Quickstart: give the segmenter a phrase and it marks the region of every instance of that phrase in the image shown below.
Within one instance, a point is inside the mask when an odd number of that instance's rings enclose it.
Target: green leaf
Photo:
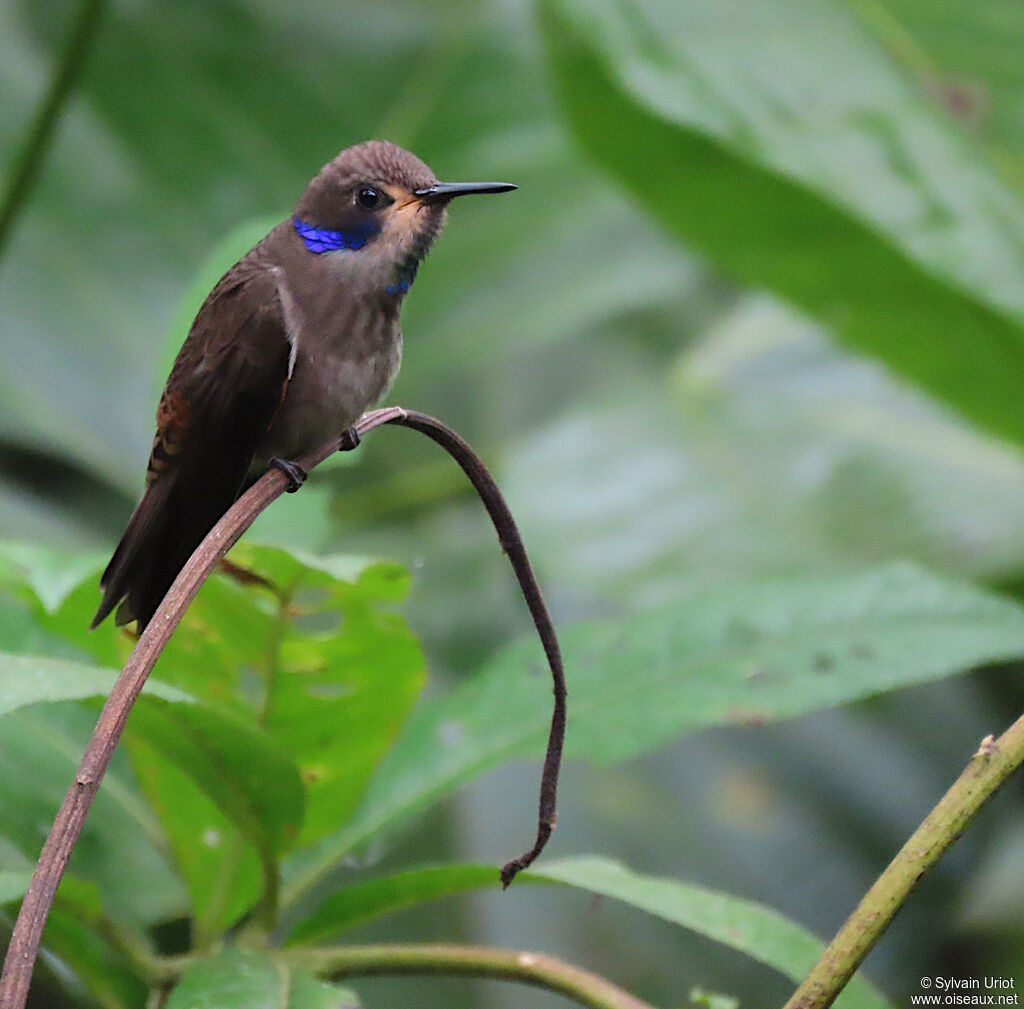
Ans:
[[[7,870],[0,870],[0,904],[5,904],[20,900],[27,890],[33,873],[28,870],[21,871]]]
[[[417,697],[423,683],[423,661],[417,643],[402,620],[385,608],[405,596],[410,579],[404,568],[360,558],[313,556],[245,543],[231,554],[235,574],[208,581],[160,659],[161,676],[203,699],[203,707],[152,707],[133,716],[128,739],[141,783],[160,819],[190,893],[199,931],[209,934],[237,919],[258,895],[259,871],[249,843],[268,856],[337,829],[357,804],[371,775]]]
[[[0,716],[34,703],[105,697],[110,691],[119,674],[117,670],[101,668],[74,661],[27,655],[12,655],[0,652]],[[150,677],[144,689],[143,698],[158,697],[168,701],[189,700],[184,693]]]
[[[136,737],[184,771],[253,842],[271,852],[279,852],[293,844],[302,822],[303,786],[292,761],[252,728],[206,707],[191,703],[182,692],[150,679],[129,723],[129,738]],[[73,662],[30,656],[0,655],[0,715],[37,702],[80,699],[107,695],[118,673]]]
[[[325,899],[313,913],[296,924],[288,936],[288,944],[313,944],[334,938],[344,930],[387,913],[434,899],[483,888],[500,886],[499,870],[494,866],[456,864],[415,869],[344,887]],[[530,881],[526,873],[516,879]]]
[[[424,681],[423,658],[417,642],[402,619],[387,608],[406,597],[411,579],[402,566],[346,556],[321,557],[251,544],[240,544],[232,554],[232,560],[271,584],[280,595],[279,610],[273,617],[257,667],[262,669],[268,692],[262,700],[262,722],[273,741],[299,765],[308,800],[301,838],[305,843],[335,830],[355,809],[368,781],[418,697]]]
[[[241,917],[258,899],[263,878],[259,858],[251,841],[197,783],[190,772],[169,761],[150,745],[143,734],[137,732],[128,739],[132,766],[143,790],[159,819],[173,854],[174,863],[188,888],[195,935],[198,941],[221,932]]]
[[[635,874],[617,863],[594,856],[557,861],[522,872],[515,882],[565,884],[617,899],[738,950],[800,982],[824,950],[824,944],[805,929],[763,905],[668,878],[658,878]],[[497,874],[494,866],[450,865],[412,870],[342,888],[322,903],[319,908],[292,931],[289,943],[315,943],[331,939],[345,929],[383,914],[433,899],[497,885]],[[837,1004],[844,1009],[882,1009],[890,1004],[866,981],[858,976],[852,981]]]
[[[103,1009],[131,1009],[144,1004],[148,988],[125,955],[111,946],[90,922],[85,921],[79,912],[62,907],[58,896],[58,903],[48,916],[44,938],[44,948],[53,954],[69,968]]]
[[[405,598],[411,578],[401,565],[345,555],[320,556],[246,543],[233,550],[231,560],[256,575],[256,584],[243,584],[217,573],[207,581],[160,657],[162,680],[242,721],[262,721],[272,736],[298,763],[309,792],[304,839],[331,832],[357,804],[369,777],[418,696],[424,681],[423,661],[418,644],[400,617],[385,608]],[[45,548],[0,544],[0,582],[30,607],[39,626],[104,663],[122,664],[135,641],[109,623],[91,634],[87,629],[98,598],[96,586],[100,565],[93,556],[82,557]],[[254,670],[266,681],[254,694],[249,681]]]
[[[757,580],[723,586],[665,608],[619,621],[577,624],[561,630],[569,690],[568,756],[601,761],[619,760],[650,750],[681,734],[714,725],[758,724],[840,704],[1024,653],[1024,609],[1007,599],[900,563],[855,576]],[[542,753],[550,719],[550,690],[538,643],[528,637],[501,651],[479,677],[416,710],[378,772],[354,821],[309,859],[296,862],[290,892],[301,889],[347,851],[504,760]]]
[[[81,654],[90,656],[96,662],[107,665],[121,665],[127,654],[123,634],[113,629],[113,622],[94,633],[89,632],[88,627],[99,601],[98,582],[107,558],[101,555],[60,550],[45,546],[0,541],[0,585],[27,608],[38,628],[54,638],[66,642]],[[66,647],[59,649],[50,645],[54,654],[66,654],[70,649]]]
[[[200,705],[175,705],[155,701],[134,711],[130,725],[130,733],[187,774],[262,853],[279,854],[293,845],[302,822],[304,797],[301,779],[293,762],[263,734],[243,723]]]
[[[187,970],[167,1001],[165,1009],[359,1009],[359,999],[350,991],[318,980],[307,972],[292,967],[268,954],[227,949],[216,956],[192,966]]]
[[[843,5],[762,1],[730,5],[727,18],[694,0],[642,0],[626,9],[609,0],[545,0],[541,7],[548,52],[570,125],[586,150],[672,232],[706,253],[745,284],[769,288],[827,322],[852,348],[870,353],[999,435],[1024,442],[1016,378],[1024,369],[1024,204],[985,161],[976,144],[945,119]]]
[[[809,932],[772,909],[759,904],[667,878],[637,875],[615,862],[603,858],[590,857],[558,861],[528,872],[531,878],[563,883],[616,899],[680,925],[741,952],[799,982],[804,978],[824,950],[824,944]],[[868,982],[858,974],[852,979],[835,1004],[840,1009],[887,1009],[892,1005]]]
[[[71,553],[33,544],[8,542],[0,542],[0,583],[8,585],[18,584],[24,586],[47,612],[53,613],[58,610],[72,592],[85,578],[94,576],[105,561],[100,554]]]
[[[1024,177],[1024,111],[1020,102],[1024,91],[1024,68],[1017,57],[1024,34],[1024,9],[1014,0],[981,0],[971,5],[970,31],[964,31],[963,10],[956,0],[862,0],[856,8],[868,30],[916,76],[929,94],[969,131],[973,141],[986,149],[1008,177],[1019,185]]]
[[[182,692],[150,679],[129,720],[126,737],[139,769],[142,759],[136,751],[142,748],[159,759],[147,761],[142,782],[163,821],[196,904],[200,911],[219,891],[212,883],[222,869],[221,859],[230,839],[229,827],[236,827],[244,839],[268,855],[278,854],[294,844],[302,824],[304,792],[297,768],[272,740],[249,725],[213,709],[190,702]],[[39,702],[89,698],[107,695],[118,673],[69,661],[0,654],[0,715]],[[244,911],[252,894],[251,853],[239,852],[239,880],[221,912],[228,921]],[[191,794],[197,787],[208,801]],[[213,867],[203,855],[217,856]],[[207,871],[192,871],[197,862]]]
[[[237,920],[257,900],[266,873],[282,852],[294,845],[302,823],[305,795],[299,772],[293,761],[265,733],[235,717],[200,705],[164,705],[154,702],[133,712],[126,740],[141,785],[162,824],[177,867],[188,887],[197,935],[205,939]]]
[[[226,826],[236,826],[245,840],[269,855],[278,854],[295,843],[303,818],[303,785],[293,762],[267,738],[252,727],[209,708],[192,703],[179,703],[185,694],[151,679],[130,718],[126,739],[131,749],[143,748],[160,759],[148,762],[143,782],[168,830],[198,908],[219,891],[211,885],[211,873],[188,871],[212,848],[220,860],[229,836]],[[117,673],[68,661],[0,654],[0,715],[37,702],[87,698],[107,694]],[[241,880],[231,893],[223,914],[229,920],[244,910],[252,896],[252,886],[243,885],[253,874],[245,871],[253,855],[239,852]],[[197,787],[209,800],[198,814],[184,816],[198,801],[190,792]],[[211,817],[210,802],[221,815]]]
[[[165,837],[155,816],[140,792],[125,752],[119,748],[115,753],[71,857],[70,870],[78,879],[97,884],[107,912],[141,928],[182,913],[187,898],[176,875],[171,871]],[[0,831],[5,845],[19,852],[26,863],[34,864],[54,816],[74,776],[88,738],[96,722],[96,711],[74,703],[56,703],[19,708],[0,719],[0,802]]]
[[[67,964],[101,1006],[131,1009],[145,1000],[146,986],[138,971],[138,967],[112,939],[113,923],[103,915],[100,886],[65,873],[61,881],[53,907],[48,917],[43,939],[45,950]]]

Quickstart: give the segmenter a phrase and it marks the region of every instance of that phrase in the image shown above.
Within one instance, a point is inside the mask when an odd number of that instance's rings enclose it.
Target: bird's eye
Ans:
[[[358,190],[356,197],[356,201],[360,207],[369,210],[377,209],[382,204],[382,196],[377,188],[370,186],[364,186]]]

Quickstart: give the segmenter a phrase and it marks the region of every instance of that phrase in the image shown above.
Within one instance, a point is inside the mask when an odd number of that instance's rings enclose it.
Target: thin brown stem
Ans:
[[[507,888],[517,873],[530,865],[542,851],[556,825],[557,813],[557,790],[566,726],[566,707],[567,691],[560,649],[551,619],[514,520],[496,484],[481,460],[458,434],[432,417],[413,411],[405,411],[401,417],[389,418],[386,422],[408,427],[425,434],[444,448],[462,468],[488,512],[503,548],[514,570],[544,649],[553,681],[554,706],[540,788],[537,837],[531,849],[502,866],[500,876],[503,887]]]
[[[67,41],[54,69],[49,86],[34,116],[23,144],[13,161],[0,203],[0,256],[2,256],[11,235],[15,221],[26,203],[33,184],[40,173],[45,155],[66,102],[83,67],[100,19],[104,0],[83,0],[78,10]]]
[[[986,738],[959,778],[917,829],[871,888],[786,1005],[785,1009],[825,1009],[833,1003],[868,953],[874,946],[918,882],[961,835],[984,805],[1024,761],[1024,720],[1022,716],[998,739]]]
[[[212,570],[258,516],[273,501],[283,493],[289,480],[279,469],[271,468],[233,505],[194,552],[147,625],[105,703],[74,780],[54,821],[17,919],[0,978],[0,1008],[23,1009],[45,924],[61,879],[92,802],[121,735],[131,709],[155,663],[185,611]],[[505,886],[518,869],[530,863],[543,846],[554,824],[558,765],[565,725],[565,687],[558,647],[551,622],[512,518],[496,486],[478,458],[454,432],[428,416],[394,407],[366,413],[354,429],[360,436],[383,424],[394,423],[423,431],[448,450],[462,466],[484,502],[515,569],[548,656],[556,687],[556,705],[542,786],[538,839],[533,849],[501,870]],[[295,461],[308,472],[340,448],[354,447],[348,434]]]
[[[324,949],[289,950],[284,955],[292,962],[305,967],[320,975],[338,979],[358,976],[403,975],[457,975],[523,982],[561,994],[590,1009],[654,1009],[649,1005],[600,976],[545,954],[486,947],[443,944],[382,944]]]

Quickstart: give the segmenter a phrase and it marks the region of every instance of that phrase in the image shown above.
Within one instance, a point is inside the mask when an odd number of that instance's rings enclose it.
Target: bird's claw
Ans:
[[[361,443],[361,437],[357,429],[353,426],[348,429],[342,436],[339,445],[338,451],[350,451],[355,449]]]
[[[294,493],[303,485],[307,478],[307,472],[295,462],[277,457],[273,457],[269,462],[269,466],[277,469],[284,473],[288,481],[286,488],[286,493]]]

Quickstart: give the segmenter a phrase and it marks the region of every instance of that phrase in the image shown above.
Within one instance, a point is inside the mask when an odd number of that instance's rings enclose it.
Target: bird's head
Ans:
[[[418,265],[445,224],[449,201],[461,195],[504,192],[517,188],[509,183],[440,183],[426,164],[413,154],[387,141],[371,141],[346,149],[322,168],[299,200],[293,221],[296,232],[310,254],[338,256],[346,268],[377,278],[385,294],[399,298],[411,287]]]

